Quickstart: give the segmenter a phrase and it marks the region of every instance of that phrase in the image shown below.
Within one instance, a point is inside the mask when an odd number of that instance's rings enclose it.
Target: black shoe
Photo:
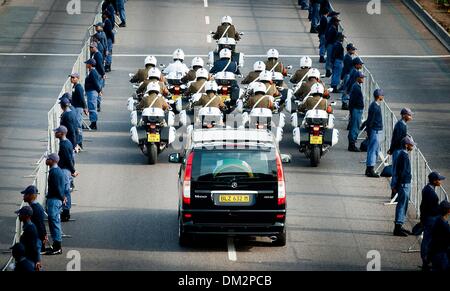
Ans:
[[[380,177],[379,174],[378,174],[374,171],[374,167],[373,166],[368,166],[366,169],[366,173],[364,174],[368,177],[374,178],[378,178]]]
[[[344,110],[348,110],[349,108],[348,109],[348,104],[346,103],[342,103],[341,109]],[[346,129],[349,130],[349,127]]]
[[[111,65],[105,65],[105,72],[111,72]]]
[[[318,32],[317,28],[313,27],[310,28],[310,33],[318,33]]]
[[[62,254],[61,242],[55,241],[54,240],[53,245],[51,248],[48,248],[46,254],[49,255],[57,255]]]
[[[333,73],[329,70],[326,70],[326,74],[325,77],[327,77],[327,78],[331,76],[332,74]]]
[[[324,56],[320,56],[319,63],[326,63],[326,61]]]
[[[123,22],[118,26],[121,27],[126,27],[126,23],[124,22]]]
[[[349,144],[348,149],[348,151],[353,152],[360,152],[359,148],[355,146],[357,145],[354,144]]]
[[[401,226],[401,231],[409,235],[412,235],[412,232],[402,227]]]
[[[393,234],[394,236],[407,237],[408,235],[407,233],[402,230],[402,225],[400,224],[396,224],[394,229]]]
[[[341,93],[341,91],[335,86],[332,87],[333,91],[332,93]]]
[[[83,149],[83,145],[84,144],[80,143],[78,145],[80,149]]]
[[[88,126],[92,129],[90,130],[97,130],[97,126],[96,122],[91,122],[90,126]]]
[[[397,193],[396,191],[391,190],[391,200],[394,198]]]

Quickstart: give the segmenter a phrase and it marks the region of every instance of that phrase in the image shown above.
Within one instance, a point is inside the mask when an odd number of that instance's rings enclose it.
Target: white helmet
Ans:
[[[265,71],[266,67],[265,63],[261,61],[258,61],[254,63],[253,67],[254,71]]]
[[[262,71],[259,75],[259,79],[261,82],[264,81],[268,81],[268,82],[272,81],[272,72],[268,71]]]
[[[145,58],[144,65],[146,65],[151,64],[155,66],[156,66],[157,62],[157,59],[153,56],[148,56]]]
[[[300,59],[300,67],[303,68],[305,67],[310,68],[312,65],[312,61],[310,57],[306,56]]]
[[[221,21],[222,25],[223,23],[227,23],[232,24],[232,18],[229,16],[223,16]]]
[[[324,88],[322,84],[320,83],[316,83],[311,86],[311,95],[318,94],[323,95],[324,91]]]
[[[267,58],[270,58],[268,59],[273,58],[277,59],[279,58],[279,54],[278,50],[271,48],[273,49],[269,49],[267,53]]]
[[[185,55],[183,51],[184,50],[177,48],[179,49],[176,49],[173,53],[173,59],[176,60],[174,59],[184,60]]]
[[[150,82],[147,86],[146,94],[147,93],[152,92],[154,92],[160,93],[160,85],[156,82]]]
[[[308,79],[312,77],[314,77],[318,79],[319,81],[320,77],[320,71],[317,69],[315,68],[313,68],[309,70],[308,75]]]
[[[196,71],[196,76],[197,80],[199,78],[203,78],[208,79],[209,74],[207,70],[203,68],[201,68]]]
[[[202,67],[204,66],[204,62],[202,58],[198,57],[194,57],[192,60],[192,64],[191,62],[192,67],[193,67],[197,66]]]
[[[284,77],[282,73],[278,72],[273,72],[273,78],[271,78],[275,81],[283,81],[284,79]]]
[[[266,89],[266,87],[263,83],[259,82],[254,82],[252,86],[253,90],[254,95],[255,94],[257,93],[261,93],[266,94],[267,87]]]
[[[161,71],[157,68],[151,68],[148,72],[148,76],[149,80],[151,78],[155,78],[160,79],[161,77]]]
[[[207,81],[205,85],[205,90],[206,92],[211,91],[217,92],[218,90],[218,86],[216,82],[214,81]]]
[[[220,51],[220,56],[221,60],[223,58],[227,58],[231,59],[232,53],[230,49],[226,48],[225,48]]]

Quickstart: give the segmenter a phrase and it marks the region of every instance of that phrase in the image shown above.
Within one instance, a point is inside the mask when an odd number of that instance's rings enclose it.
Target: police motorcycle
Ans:
[[[327,110],[322,110],[316,109],[322,99],[320,100],[313,109],[307,111],[304,115],[300,112],[296,112],[291,115],[291,123],[294,128],[293,131],[293,140],[299,147],[299,151],[304,153],[306,157],[310,159],[310,165],[315,168],[319,165],[321,157],[332,147],[338,143],[339,130],[334,129],[334,117],[331,106],[335,105],[334,101],[328,106]],[[311,91],[305,99],[309,97],[310,94],[316,93],[323,94],[324,90],[323,86],[319,83],[312,85]],[[295,101],[296,105],[300,105],[300,101]],[[329,88],[329,92],[333,91]]]
[[[131,115],[131,122],[133,126],[131,127],[130,132],[131,140],[138,145],[141,150],[147,157],[148,164],[156,164],[158,156],[168,145],[175,141],[176,131],[173,126],[174,124],[175,114],[171,111],[166,112],[160,108],[155,108],[152,103],[148,108],[145,108],[138,114],[135,107],[136,102],[132,103],[128,102],[128,109],[132,110]],[[147,88],[147,92],[159,92],[160,88],[158,83],[152,81]]]
[[[273,74],[273,83],[276,85],[277,89],[281,94],[280,100],[279,102],[279,106],[285,105],[287,99],[288,100],[292,100],[293,98],[293,90],[289,88],[284,87],[284,76],[281,74],[283,73],[275,72]]]
[[[208,64],[211,68],[213,66],[214,62],[220,59],[220,54],[219,56],[220,51],[224,48],[226,48],[230,49],[232,53],[231,60],[237,63],[240,68],[244,67],[244,53],[240,52],[236,52],[236,46],[237,42],[234,38],[224,37],[223,37],[216,41],[217,45],[217,47],[214,51],[210,51],[208,54]],[[214,34],[214,31],[210,33]],[[241,36],[244,33],[240,33]]]
[[[301,101],[302,100],[297,100],[297,98],[295,94],[301,87],[310,77],[314,77],[320,80],[321,75],[319,70],[315,68],[311,68],[301,81],[296,84],[293,88],[292,90],[292,94],[287,94],[286,104],[285,109],[290,113],[294,112]],[[328,92],[331,92],[330,89],[328,89]]]
[[[238,99],[242,95],[244,91],[240,88],[232,85],[236,83],[236,75],[231,72],[222,71],[224,72],[219,72],[214,75],[214,79],[218,86],[218,94],[228,109],[227,113],[230,113],[234,108]]]
[[[148,65],[153,65],[153,67],[156,67],[157,65],[157,61],[156,57],[152,56],[147,56],[144,60],[144,67],[146,67]],[[135,73],[129,73],[130,82],[135,90],[136,89],[139,87],[140,83],[139,81],[134,78],[135,77]]]

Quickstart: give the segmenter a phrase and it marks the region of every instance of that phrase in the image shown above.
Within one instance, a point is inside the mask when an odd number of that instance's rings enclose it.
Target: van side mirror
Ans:
[[[181,163],[181,157],[179,153],[173,153],[169,155],[169,162],[172,163]]]

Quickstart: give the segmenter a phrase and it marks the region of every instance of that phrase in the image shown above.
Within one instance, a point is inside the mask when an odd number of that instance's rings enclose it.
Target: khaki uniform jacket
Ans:
[[[219,26],[218,26],[216,31],[214,35],[213,34],[213,39],[218,40],[223,37],[226,37],[233,38],[237,41],[240,40],[240,36],[238,32],[236,30],[234,26],[235,25],[230,25],[230,26],[227,31],[226,30],[229,24],[223,24]]]
[[[192,81],[195,81],[196,79],[196,70],[192,69],[190,70],[189,70],[187,74],[181,78],[181,80],[184,84],[185,83]]]
[[[266,95],[258,94],[249,98],[246,105],[248,105],[246,107],[250,109],[253,109],[254,105],[258,102],[259,99],[263,98],[256,106],[255,108],[267,108],[272,110],[273,108],[273,104],[271,100],[271,96],[270,95]]]
[[[131,82],[135,83],[139,82],[138,83],[145,81],[148,77],[148,72],[150,68],[151,67],[145,67],[147,68],[139,69],[131,79]]]
[[[148,80],[143,81],[143,82],[140,86],[136,91],[137,94],[145,94],[146,92],[147,86],[150,82],[150,80],[146,79]],[[165,82],[158,82],[160,86],[160,91],[163,96],[167,96],[169,92],[167,88],[164,83]]]
[[[285,76],[287,75],[287,71],[284,67],[284,66],[280,60],[270,59],[272,60],[267,60],[265,63],[266,66],[266,70],[269,71],[277,72],[281,73]],[[275,69],[272,70],[272,68],[276,65]],[[275,64],[279,63],[278,64],[278,65]]]
[[[214,107],[224,110],[226,107],[221,98],[219,95],[213,93],[209,93],[207,94],[202,94],[201,98],[196,102],[194,104],[194,108],[195,106],[199,106],[203,107],[207,105],[210,100],[214,98],[214,100],[207,106],[210,107]]]
[[[255,71],[251,71],[245,78],[245,79],[241,81],[241,84],[249,84],[255,80],[257,78],[258,78],[261,72]]]
[[[306,112],[309,110],[313,109],[319,101],[321,97],[319,96],[311,96],[306,99],[305,99],[303,103],[300,104],[298,110],[302,112]],[[323,98],[320,102],[316,109],[323,110],[327,110],[328,103],[326,98]]]
[[[274,96],[272,97],[277,97],[281,95],[279,91],[277,89],[275,84],[265,83],[266,89],[267,89],[266,94],[267,95]]]
[[[153,108],[160,108],[164,110],[170,109],[169,108],[169,106],[165,99],[161,96],[156,94],[157,93],[152,93],[149,95],[144,97],[136,107],[137,110],[142,110],[142,109],[150,107],[150,106],[156,97],[157,98],[157,102],[156,100],[152,107]]]
[[[204,84],[206,83],[206,80],[202,78],[202,79],[199,80],[191,83],[187,90],[185,95],[187,96],[191,96],[192,94],[199,93],[205,93],[205,88]],[[201,87],[201,91],[200,89]]]
[[[307,77],[304,78],[305,75],[309,72],[309,68],[305,68],[307,69],[301,69],[297,70],[290,80],[290,82],[296,84],[302,80],[302,78],[304,82],[307,78]]]
[[[294,91],[294,96],[297,97],[298,100],[302,101],[309,93],[311,89],[311,86],[317,82],[318,81],[314,80],[309,81],[309,80],[304,83],[301,86],[295,93]],[[324,83],[321,81],[319,82],[326,88]],[[326,91],[324,95],[325,97],[329,95]]]

